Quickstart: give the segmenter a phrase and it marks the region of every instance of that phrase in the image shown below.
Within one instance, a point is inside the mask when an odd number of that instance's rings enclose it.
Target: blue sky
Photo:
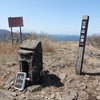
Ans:
[[[0,29],[5,29],[10,30],[9,26],[8,25],[8,17],[15,17],[22,16],[24,21],[24,27],[22,27],[22,30],[25,31],[34,31],[38,33],[41,31],[42,31],[49,34],[62,34],[79,35],[81,26],[82,18],[83,15],[89,15],[90,17],[89,21],[88,34],[89,35],[96,33],[100,33],[100,0],[1,0],[0,3]],[[13,28],[14,31],[18,30],[20,28]]]

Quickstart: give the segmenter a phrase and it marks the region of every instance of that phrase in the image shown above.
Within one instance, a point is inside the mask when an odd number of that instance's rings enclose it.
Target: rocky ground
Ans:
[[[54,43],[56,51],[55,53],[45,53],[43,54],[43,58],[44,78],[44,82],[43,84],[30,86],[26,88],[22,91],[16,90],[14,88],[14,83],[15,75],[19,70],[19,65],[18,61],[14,60],[14,59],[9,61],[9,62],[4,63],[0,63],[0,100],[100,100],[100,56],[100,50],[94,47],[87,45],[86,46],[85,52],[83,65],[82,72],[83,72],[82,75],[77,75],[75,74],[76,68],[76,64],[78,48],[78,42],[56,42]]]

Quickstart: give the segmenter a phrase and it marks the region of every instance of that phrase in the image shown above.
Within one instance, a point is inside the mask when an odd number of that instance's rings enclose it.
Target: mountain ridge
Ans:
[[[77,35],[67,35],[65,34],[66,35],[62,34],[64,35],[60,34],[62,35],[58,34],[54,35],[56,34],[49,35],[49,34],[46,36],[50,36],[54,38],[54,41],[59,41],[57,42],[62,41],[78,41],[79,40],[79,36]],[[5,37],[9,35],[9,39],[11,40],[11,32],[8,30],[4,29],[0,29],[0,40]],[[29,34],[30,33],[22,33],[26,38]],[[13,33],[14,33],[14,32],[13,31]]]
[[[0,34],[3,33],[10,33],[10,31],[6,29],[0,29]]]

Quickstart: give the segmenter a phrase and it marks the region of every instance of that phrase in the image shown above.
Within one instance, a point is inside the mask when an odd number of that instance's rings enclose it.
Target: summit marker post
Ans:
[[[76,74],[79,75],[80,75],[82,71],[83,61],[85,49],[86,40],[87,34],[88,24],[89,20],[89,16],[86,15],[82,17],[82,22],[80,34],[79,44],[78,53],[76,67]]]

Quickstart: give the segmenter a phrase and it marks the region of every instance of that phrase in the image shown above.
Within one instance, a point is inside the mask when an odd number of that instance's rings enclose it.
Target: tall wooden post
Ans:
[[[82,71],[83,61],[85,49],[86,40],[87,34],[88,24],[89,20],[89,16],[86,15],[82,17],[82,22],[80,35],[79,46],[77,59],[76,70],[76,74],[79,75],[80,75]]]
[[[20,40],[22,44],[22,37],[21,26],[20,28]]]
[[[12,45],[14,41],[12,40],[14,40],[13,37],[12,27],[11,26],[11,31],[12,43]]]

